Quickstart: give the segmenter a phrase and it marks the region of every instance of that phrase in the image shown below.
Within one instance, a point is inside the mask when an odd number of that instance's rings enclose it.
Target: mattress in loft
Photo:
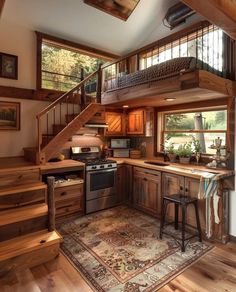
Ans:
[[[182,71],[190,71],[202,68],[204,63],[200,61],[193,57],[181,57],[179,58],[175,58],[150,67],[136,72],[125,75],[120,76],[111,80],[108,80],[106,84],[106,91],[133,86],[152,81],[156,81],[159,80],[178,75]]]

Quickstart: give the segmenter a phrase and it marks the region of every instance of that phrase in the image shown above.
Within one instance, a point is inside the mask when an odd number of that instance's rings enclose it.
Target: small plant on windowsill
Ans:
[[[190,158],[191,158],[193,152],[192,151],[192,142],[187,142],[184,144],[179,146],[177,152],[177,154],[179,158],[179,162],[183,164],[188,164],[190,162]]]
[[[177,151],[174,147],[174,143],[170,143],[165,149],[165,150],[167,153],[168,159],[169,157],[170,162],[176,162],[176,155],[177,157],[176,151]]]

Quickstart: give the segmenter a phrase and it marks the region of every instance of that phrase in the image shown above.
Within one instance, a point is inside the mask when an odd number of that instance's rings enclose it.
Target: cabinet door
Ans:
[[[181,192],[184,194],[184,177],[178,175],[167,173],[163,173],[162,178],[162,194],[163,196],[177,194]],[[167,220],[174,220],[174,204],[169,204],[167,209],[167,213],[166,216]]]
[[[125,181],[126,195],[126,199],[125,201],[130,204],[132,204],[132,200],[133,186],[133,166],[129,165],[126,165],[125,168],[126,168],[125,175]]]
[[[151,171],[139,168],[134,168],[134,175],[133,198],[133,204],[136,208],[141,210],[151,215],[158,216],[160,215],[161,199],[161,185],[160,187],[161,179],[161,173],[157,171]]]
[[[198,197],[199,187],[200,181],[196,179],[188,178],[186,176],[185,181],[185,195],[196,198]],[[198,208],[200,220],[202,231],[205,230],[206,226],[205,213],[205,199],[203,199],[198,201]],[[196,222],[196,218],[194,206],[192,204],[188,206],[187,211],[187,223],[195,227],[197,226]]]
[[[105,135],[121,136],[125,135],[125,118],[123,113],[115,112],[106,112],[105,117],[106,115],[106,123],[108,123],[108,127],[105,131]]]
[[[125,165],[118,165],[117,170],[117,203],[123,203],[126,199],[126,170]]]
[[[127,134],[134,135],[143,135],[144,133],[144,110],[136,110],[128,113],[128,118],[127,116],[128,121],[127,130]]]

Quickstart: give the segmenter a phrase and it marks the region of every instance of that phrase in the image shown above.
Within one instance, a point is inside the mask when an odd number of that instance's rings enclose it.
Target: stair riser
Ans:
[[[59,252],[59,242],[55,243],[52,244],[52,245],[44,247],[43,245],[37,250],[29,252],[7,260],[0,262],[0,280],[4,279],[8,277],[13,273],[42,264],[53,259],[58,256]]]
[[[11,224],[5,225],[0,227],[0,242],[24,235],[34,232],[47,229],[48,223],[48,216],[41,216],[43,217],[39,217],[28,220],[18,222]]]
[[[47,197],[45,188],[40,190],[36,190],[27,192],[20,192],[16,194],[11,194],[3,196],[0,196],[0,211],[2,211],[14,208],[18,208],[18,207],[30,205],[38,203],[46,203]]]
[[[11,187],[23,185],[29,183],[35,183],[40,181],[40,176],[39,169],[37,169],[33,168],[35,169],[23,170],[19,170],[7,171],[3,173],[0,173],[0,190],[2,187],[6,187],[13,186]]]

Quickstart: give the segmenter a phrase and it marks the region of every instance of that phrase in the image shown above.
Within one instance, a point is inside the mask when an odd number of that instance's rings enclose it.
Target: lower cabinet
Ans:
[[[160,216],[161,208],[161,172],[142,168],[138,167],[134,167],[133,178],[133,197],[132,195],[133,206],[138,209],[143,211],[148,214],[158,217]]]
[[[118,195],[117,203],[119,204],[123,203],[127,203],[127,204],[131,203],[132,195],[132,177],[133,167],[129,165],[118,165],[117,170],[117,197]]]
[[[78,183],[80,184],[76,184],[68,186],[64,186],[56,187],[55,190],[55,201],[56,215],[56,219],[75,214],[78,215],[83,215],[84,213],[84,184],[82,183]]]
[[[199,180],[191,178],[168,173],[162,173],[162,194],[163,196],[167,195],[171,195],[180,193],[186,196],[193,197],[198,197],[199,187]],[[190,225],[196,227],[196,219],[194,206],[188,205],[187,211],[186,222]],[[198,205],[199,203],[199,211],[200,219],[202,230],[205,230],[206,223],[205,218],[205,200],[199,200]],[[174,204],[169,204],[167,211],[166,218],[170,221],[174,220]],[[179,212],[179,220],[181,220],[181,212]]]

